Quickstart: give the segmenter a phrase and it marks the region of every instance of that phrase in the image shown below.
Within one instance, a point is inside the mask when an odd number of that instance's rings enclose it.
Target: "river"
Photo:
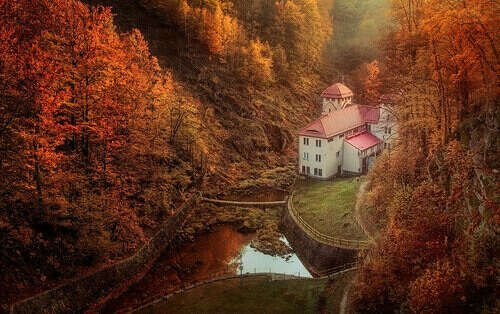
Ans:
[[[199,236],[196,241],[166,252],[156,261],[149,272],[138,282],[116,299],[110,301],[101,312],[117,312],[133,308],[190,284],[204,280],[226,275],[233,275],[241,273],[270,272],[291,274],[306,277],[312,277],[296,255],[292,254],[286,258],[269,256],[257,251],[249,246],[256,234],[241,234],[233,226],[223,225],[218,227],[212,232]],[[283,236],[282,241],[288,241]]]

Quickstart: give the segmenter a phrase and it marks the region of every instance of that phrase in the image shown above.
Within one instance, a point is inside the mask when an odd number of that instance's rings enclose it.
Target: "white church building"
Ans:
[[[362,174],[367,172],[375,157],[386,148],[390,149],[396,127],[391,114],[384,105],[374,106],[357,105],[352,103],[353,93],[349,88],[339,82],[327,88],[321,95],[322,103],[322,114],[318,119],[308,124],[298,132],[299,144],[299,173],[307,176],[322,179],[327,179],[337,175],[348,174]]]

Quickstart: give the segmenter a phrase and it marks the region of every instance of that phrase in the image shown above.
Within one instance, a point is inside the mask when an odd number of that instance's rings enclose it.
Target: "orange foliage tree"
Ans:
[[[385,89],[398,96],[392,108],[398,118],[398,138],[395,149],[377,161],[369,177],[368,191],[365,200],[367,206],[384,222],[378,242],[365,256],[354,291],[354,308],[360,312],[467,313],[477,311],[498,312],[495,296],[499,257],[498,242],[498,172],[493,170],[498,164],[498,143],[490,140],[499,135],[498,121],[498,74],[500,66],[497,50],[499,21],[498,16],[499,6],[496,2],[477,0],[441,1],[394,0],[393,12],[398,24],[396,29],[384,42],[384,72],[379,75]]]
[[[4,179],[0,183],[0,239],[6,256],[14,256],[14,260],[0,259],[3,270],[23,265],[22,256],[14,252],[31,252],[30,263],[40,265],[38,272],[53,272],[61,267],[61,258],[71,258],[67,265],[91,265],[132,252],[145,238],[145,221],[152,228],[157,223],[154,218],[161,217],[170,206],[174,188],[166,183],[168,168],[163,166],[173,153],[166,148],[168,120],[164,113],[172,101],[172,81],[169,74],[161,69],[156,58],[151,56],[146,42],[137,29],[123,35],[116,31],[110,9],[102,7],[90,8],[78,1],[12,0],[0,0],[0,7],[0,160],[0,176]],[[2,272],[2,276],[17,276],[18,272]],[[4,282],[15,282],[16,278],[2,278]],[[51,238],[64,233],[69,236]],[[142,196],[149,192],[147,202]],[[166,201],[154,203],[155,198]],[[143,168],[147,163],[149,172]]]

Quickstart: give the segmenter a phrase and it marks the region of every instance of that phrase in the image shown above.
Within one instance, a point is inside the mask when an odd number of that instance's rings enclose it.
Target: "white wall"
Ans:
[[[318,176],[314,176],[314,168],[322,169],[322,174],[321,178],[328,178],[337,174],[338,167],[342,162],[343,155],[344,137],[334,136],[330,142],[326,139],[322,139],[311,137],[305,137],[309,139],[309,145],[304,145],[304,136],[299,136],[299,167],[298,171],[302,174],[302,166],[310,166],[310,177],[320,177]],[[316,154],[321,154],[321,162],[316,162]],[[321,148],[316,146],[316,140],[321,140]],[[309,156],[309,160],[304,160],[304,153],[307,152]],[[337,158],[337,152],[339,152],[339,156]]]
[[[381,106],[380,111],[380,118],[378,123],[371,125],[371,130],[373,134],[386,143],[392,143],[396,137],[397,131],[397,126],[393,117],[388,110]],[[390,128],[390,133],[388,132]]]
[[[327,114],[334,111],[344,108],[346,105],[351,103],[352,101],[352,97],[348,97],[346,98],[338,99],[326,98],[322,98],[322,114]]]
[[[327,154],[328,147],[327,144],[327,140],[319,138],[299,136],[299,168],[298,170],[300,174],[303,174],[302,170],[302,166],[310,167],[310,177],[327,178],[328,176],[328,172],[327,165],[328,163],[326,159],[329,154]],[[314,176],[314,168],[322,169],[322,176]],[[321,162],[316,162],[316,154],[321,155]],[[304,145],[304,138],[309,138],[309,145]],[[316,140],[321,140],[321,147],[316,147]],[[308,160],[304,160],[304,153],[308,153]]]
[[[344,139],[344,137],[341,138],[340,139],[338,135],[332,138],[334,139],[330,142],[328,142],[328,154],[327,152],[328,172],[329,176],[337,175],[338,170],[338,166],[342,163]],[[339,156],[337,158],[337,152],[339,152]]]
[[[344,147],[344,156],[342,168],[343,171],[347,171],[353,173],[359,173],[362,171],[361,167],[361,163],[360,156],[358,156],[358,150],[351,145],[345,142]]]

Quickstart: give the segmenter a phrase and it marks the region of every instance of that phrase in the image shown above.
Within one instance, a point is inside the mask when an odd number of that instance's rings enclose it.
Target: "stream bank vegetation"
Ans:
[[[251,241],[251,246],[259,251],[268,255],[286,257],[292,253],[292,249],[286,243],[281,240],[282,235],[279,229],[283,210],[281,207],[275,208],[258,208],[227,206],[217,206],[213,204],[204,204],[198,208],[194,209],[185,226],[179,233],[179,238],[191,241],[196,239],[197,235],[212,231],[217,226],[223,224],[229,224],[234,226],[241,233],[256,233],[256,237]]]

